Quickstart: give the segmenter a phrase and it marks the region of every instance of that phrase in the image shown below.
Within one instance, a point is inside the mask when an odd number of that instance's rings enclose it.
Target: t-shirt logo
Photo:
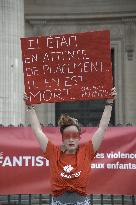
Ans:
[[[70,173],[74,168],[70,165],[67,165],[63,167],[63,169],[66,173]]]
[[[81,173],[81,171],[79,171],[75,173],[70,174],[72,173],[70,172],[74,169],[71,165],[67,165],[63,167],[63,171],[65,171],[60,174],[61,176],[62,177],[70,179],[79,177]]]

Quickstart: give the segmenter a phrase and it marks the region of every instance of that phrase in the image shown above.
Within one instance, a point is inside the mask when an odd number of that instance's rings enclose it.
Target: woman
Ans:
[[[104,136],[105,132],[110,120],[113,102],[116,97],[117,93],[115,88],[112,88],[111,93],[111,99],[107,99],[104,111],[98,128],[92,137],[89,141],[83,144],[79,144],[81,131],[77,120],[65,114],[61,115],[58,123],[60,127],[60,131],[62,135],[62,142],[63,142],[61,146],[57,146],[52,143],[45,134],[42,130],[35,111],[33,106],[28,106],[29,116],[31,125],[37,139],[38,140],[46,158],[50,161],[51,180],[52,200],[52,205],[87,205],[91,204],[88,196],[86,190],[88,179],[90,172],[90,164],[100,146]],[[25,96],[25,100],[28,98]]]

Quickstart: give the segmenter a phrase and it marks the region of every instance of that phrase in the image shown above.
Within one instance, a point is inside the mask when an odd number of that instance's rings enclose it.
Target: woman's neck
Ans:
[[[73,150],[67,150],[66,149],[65,154],[76,154],[77,150],[77,149]]]

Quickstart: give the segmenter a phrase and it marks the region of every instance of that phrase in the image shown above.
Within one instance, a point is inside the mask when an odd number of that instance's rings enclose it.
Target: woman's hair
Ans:
[[[69,116],[68,114],[61,114],[61,115],[58,121],[58,125],[60,126],[60,131],[62,135],[65,128],[73,125],[74,127],[75,125],[80,133],[81,129],[78,123],[78,120]]]

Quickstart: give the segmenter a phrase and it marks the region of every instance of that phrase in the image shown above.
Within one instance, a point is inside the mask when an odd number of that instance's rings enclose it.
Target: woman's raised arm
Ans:
[[[111,116],[112,107],[114,99],[116,98],[117,94],[115,87],[113,88],[112,88],[111,92],[111,96],[113,97],[112,99],[108,99],[107,98],[106,103],[103,114],[102,115],[102,119],[101,117],[100,123],[98,128],[94,134],[92,138],[92,140],[94,151],[95,153],[99,148],[100,146],[104,137],[105,132],[108,126]]]
[[[48,139],[44,132],[43,132],[37,116],[36,112],[34,108],[35,107],[31,105],[27,105],[28,109],[27,110],[28,115],[30,124],[31,124],[32,129],[39,143],[41,148],[43,151],[44,152],[45,152],[47,144],[48,144]],[[27,98],[26,94],[24,94],[24,101],[26,101],[26,100],[28,97]]]

